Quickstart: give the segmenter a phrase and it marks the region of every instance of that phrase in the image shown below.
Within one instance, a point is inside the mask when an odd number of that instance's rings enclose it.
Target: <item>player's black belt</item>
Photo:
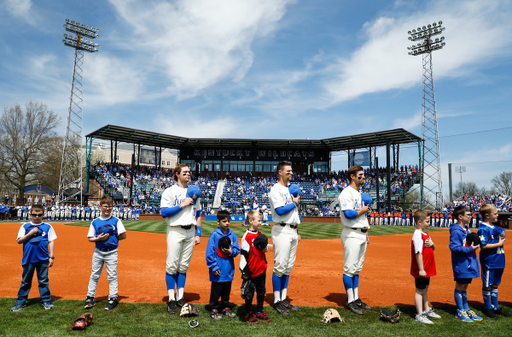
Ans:
[[[107,248],[103,249],[104,248],[96,248],[99,250],[103,252],[108,252],[113,251],[117,249],[117,247],[115,248],[110,248],[112,249]]]
[[[362,233],[366,233],[368,230],[369,229],[361,228],[351,228],[352,230],[361,231]]]
[[[192,228],[192,225],[187,225],[189,226],[182,226],[180,227],[186,230],[188,230]]]
[[[298,225],[294,225],[290,224],[289,225],[289,227],[293,229],[297,229],[298,227]],[[284,227],[289,224],[283,223],[279,223],[278,225],[282,226],[283,227]]]

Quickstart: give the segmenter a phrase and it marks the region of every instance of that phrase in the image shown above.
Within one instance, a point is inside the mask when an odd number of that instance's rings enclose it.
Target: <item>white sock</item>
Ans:
[[[353,289],[351,288],[350,288],[346,290],[347,298],[347,303],[350,303],[354,301]]]
[[[286,299],[287,297],[287,288],[284,288],[282,291],[281,295],[281,299],[282,301]]]
[[[169,301],[173,301],[175,300],[175,296],[174,289],[168,289]]]
[[[184,288],[178,288],[177,295],[177,300],[179,300],[183,298],[184,292]]]
[[[358,287],[353,289],[354,296],[354,300],[357,300],[359,298],[358,295]]]
[[[274,303],[276,303],[280,301],[281,299],[280,291],[274,291]]]

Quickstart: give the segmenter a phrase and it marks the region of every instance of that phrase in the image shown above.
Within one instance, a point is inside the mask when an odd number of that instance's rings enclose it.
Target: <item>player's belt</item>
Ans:
[[[369,229],[363,228],[351,228],[352,230],[361,231],[362,233],[366,233],[368,230]]]
[[[290,224],[289,225],[289,227],[293,229],[297,229],[298,227],[298,225],[294,225]],[[279,223],[278,225],[282,226],[283,227],[284,227],[289,224],[283,223]]]
[[[111,249],[107,248],[96,248],[99,250],[103,252],[108,252],[113,251],[117,249],[117,247],[115,248],[109,248]]]
[[[192,228],[192,225],[188,225],[186,226],[182,226],[180,227],[186,230],[188,230]]]

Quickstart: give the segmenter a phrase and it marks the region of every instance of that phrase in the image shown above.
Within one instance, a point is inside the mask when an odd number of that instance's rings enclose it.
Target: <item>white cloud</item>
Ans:
[[[433,53],[434,75],[436,80],[448,76],[462,76],[472,72],[480,61],[488,61],[495,57],[511,54],[512,35],[504,33],[511,30],[512,22],[509,18],[512,13],[510,2],[497,0],[481,1],[439,1],[429,8],[411,16],[394,18],[390,17],[381,17],[372,22],[365,24],[363,28],[367,37],[367,42],[351,55],[350,59],[341,59],[329,68],[337,75],[332,79],[325,81],[324,87],[334,104],[353,99],[365,94],[396,89],[405,89],[421,82],[421,56],[413,57],[407,54],[406,47],[412,44],[407,38],[407,31],[418,26],[443,19],[445,28],[446,46],[443,50]]]
[[[394,120],[394,123],[393,128],[402,128],[408,130],[412,130],[421,125],[421,112],[420,112],[413,115],[409,118],[397,119]]]
[[[119,16],[131,26],[135,34],[134,39],[128,42],[132,50],[144,50],[146,57],[145,62],[150,62],[155,67],[163,67],[163,71],[169,79],[168,92],[181,98],[185,98],[197,95],[200,91],[226,79],[237,81],[243,78],[253,63],[253,54],[250,47],[255,38],[265,36],[276,29],[276,24],[284,14],[286,5],[293,0],[250,0],[246,1],[230,0],[217,1],[203,0],[179,0],[171,3],[162,1],[153,2],[149,7],[146,1],[110,0],[118,12]]]
[[[160,114],[154,120],[154,125],[157,126],[158,132],[179,136],[194,138],[234,138],[234,134],[240,130],[240,126],[231,117],[224,117],[207,120],[198,116],[188,113],[185,119],[181,119],[171,114],[167,115]]]
[[[12,15],[16,17],[21,18],[28,20],[29,16],[29,12],[31,8],[32,4],[31,0],[5,0],[5,5],[7,9]]]

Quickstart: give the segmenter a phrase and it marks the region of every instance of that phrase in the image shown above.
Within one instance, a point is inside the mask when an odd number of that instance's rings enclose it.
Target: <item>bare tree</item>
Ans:
[[[493,184],[493,188],[496,192],[501,193],[508,195],[512,195],[512,172],[501,172],[500,174],[492,178],[491,181]]]
[[[0,120],[0,162],[0,173],[7,182],[17,188],[19,192],[19,202],[23,203],[25,186],[41,183],[39,179],[55,159],[52,154],[58,144],[62,144],[54,130],[60,122],[60,118],[53,111],[49,110],[46,105],[30,102],[25,105],[25,112],[19,105],[9,108],[5,108]]]
[[[453,194],[455,198],[460,198],[464,196],[473,196],[479,194],[480,191],[477,186],[474,182],[459,182],[457,185],[456,189]]]

